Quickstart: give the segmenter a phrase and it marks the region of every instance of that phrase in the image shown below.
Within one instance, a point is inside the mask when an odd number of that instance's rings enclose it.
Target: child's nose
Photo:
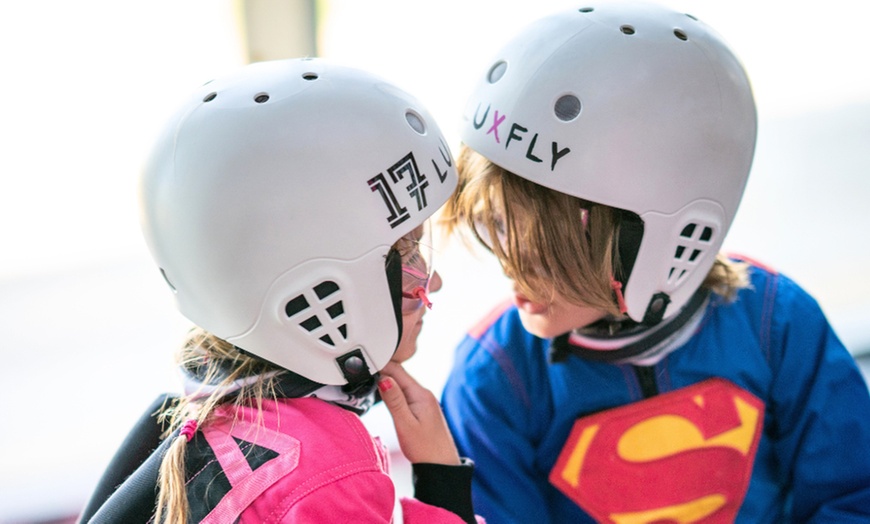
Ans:
[[[432,293],[437,292],[441,288],[443,283],[440,275],[437,270],[434,270],[430,278],[429,287],[429,292]]]

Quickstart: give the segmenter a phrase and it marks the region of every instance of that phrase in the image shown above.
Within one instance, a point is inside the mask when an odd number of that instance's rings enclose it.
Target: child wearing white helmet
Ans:
[[[400,509],[406,522],[447,523],[476,522],[470,502],[471,463],[459,458],[436,399],[403,370],[400,363],[413,355],[430,293],[441,287],[440,277],[431,270],[431,246],[426,233],[426,221],[448,198],[457,183],[451,155],[436,123],[418,101],[390,83],[364,72],[312,58],[257,63],[200,87],[171,119],[155,146],[141,179],[141,216],[146,242],[181,312],[196,325],[178,356],[186,393],[162,407],[160,418],[168,423],[168,435],[125,482],[126,473],[107,471],[109,491],[90,503],[81,520],[95,522],[392,522]],[[416,498],[396,502],[385,448],[367,432],[359,418],[376,400],[378,391],[392,413],[402,451],[413,464]]]
[[[475,88],[464,114],[458,190],[445,207],[446,226],[472,236],[495,255],[514,284],[515,298],[486,317],[461,343],[441,402],[460,451],[476,462],[473,496],[475,509],[491,523],[547,522],[870,522],[870,394],[860,372],[813,299],[788,278],[756,263],[724,257],[719,251],[742,197],[755,148],[756,114],[750,83],[741,65],[718,34],[694,17],[655,5],[600,2],[558,13],[533,23],[502,48]]]

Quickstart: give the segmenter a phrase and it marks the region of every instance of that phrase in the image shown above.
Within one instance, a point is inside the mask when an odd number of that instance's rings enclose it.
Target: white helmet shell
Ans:
[[[690,16],[654,4],[602,3],[585,8],[561,12],[535,22],[502,49],[475,88],[464,113],[462,141],[499,166],[540,185],[587,200],[637,213],[644,223],[643,238],[624,292],[629,317],[642,321],[650,308],[670,306],[659,312],[659,320],[674,315],[701,285],[713,262],[736,213],[750,169],[755,146],[757,119],[751,88],[744,69],[717,32]]]
[[[339,363],[353,353],[360,357],[371,374],[385,366],[397,347],[400,331],[384,263],[392,245],[431,216],[449,198],[457,180],[450,151],[434,119],[416,99],[383,80],[362,71],[311,58],[255,63],[203,86],[174,115],[155,146],[141,178],[141,220],[147,245],[173,291],[180,311],[195,324],[249,352],[317,382],[340,385],[350,381]]]

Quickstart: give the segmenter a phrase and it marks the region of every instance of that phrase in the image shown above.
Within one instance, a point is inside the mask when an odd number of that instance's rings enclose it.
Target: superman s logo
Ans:
[[[716,378],[640,402],[577,419],[549,477],[549,481],[599,522],[618,524],[646,524],[668,522],[683,524],[733,522],[746,493],[763,424],[764,405],[758,398],[728,381]]]

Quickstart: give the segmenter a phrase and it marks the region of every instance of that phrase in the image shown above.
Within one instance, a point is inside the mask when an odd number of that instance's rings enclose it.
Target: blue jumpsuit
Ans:
[[[754,523],[813,522],[870,523],[870,393],[853,359],[832,330],[816,301],[791,280],[769,269],[751,267],[751,288],[743,289],[734,303],[712,297],[693,338],[652,367],[588,361],[573,355],[561,363],[548,362],[549,342],[525,332],[515,307],[506,304],[471,331],[457,349],[455,364],[443,391],[443,407],[461,454],[476,462],[473,489],[475,510],[491,524],[569,522],[737,522]]]

